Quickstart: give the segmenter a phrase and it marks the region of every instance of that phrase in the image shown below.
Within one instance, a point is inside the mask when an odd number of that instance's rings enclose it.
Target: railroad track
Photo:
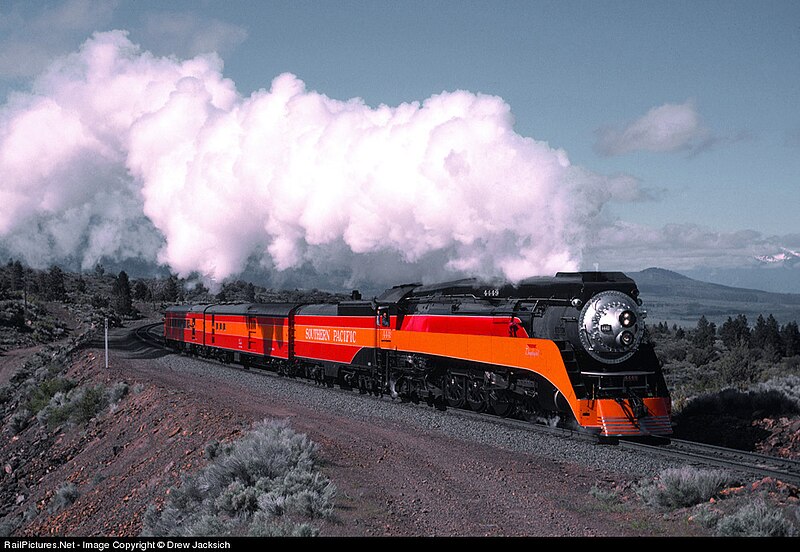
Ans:
[[[657,445],[624,440],[620,441],[619,445],[628,449],[680,459],[690,463],[699,463],[731,469],[761,477],[771,477],[795,485],[800,485],[800,461],[716,446],[707,444],[676,439],[672,439],[668,444]]]
[[[636,440],[614,439],[602,441],[641,453],[681,460],[689,464],[722,467],[758,477],[771,477],[795,485],[800,485],[800,461],[770,456],[761,454],[677,439],[661,439],[657,438],[647,443]],[[532,421],[488,415],[460,409],[448,409],[448,415],[490,423],[500,427],[538,431],[562,437],[597,443],[597,437],[586,433],[559,427],[553,427]],[[150,346],[165,350],[160,322],[141,326],[135,329],[135,337]],[[312,382],[298,379],[294,381],[317,385]],[[200,359],[207,362],[215,362],[208,359]],[[257,371],[266,374],[272,373],[264,371]]]
[[[133,331],[136,338],[143,342],[161,349],[165,349],[162,333],[160,330],[163,326],[163,322],[159,322],[140,326]]]

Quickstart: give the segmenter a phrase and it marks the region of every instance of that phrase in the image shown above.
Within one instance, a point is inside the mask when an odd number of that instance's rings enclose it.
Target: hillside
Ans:
[[[772,313],[778,321],[783,323],[800,319],[800,294],[776,293],[758,290],[725,286],[696,280],[675,272],[659,268],[649,268],[643,271],[626,273],[637,282],[650,322],[666,321],[671,324],[694,326],[701,315],[705,315],[707,319],[718,324],[724,322],[728,316],[743,314],[752,322],[761,314],[765,316]]]

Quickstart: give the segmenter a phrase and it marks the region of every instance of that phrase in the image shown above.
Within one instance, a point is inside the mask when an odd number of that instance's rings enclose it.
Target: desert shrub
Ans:
[[[52,396],[46,406],[38,412],[37,418],[40,423],[52,429],[64,423],[79,425],[85,424],[109,406],[115,404],[128,393],[128,385],[123,382],[118,382],[106,389],[102,384],[73,388],[66,392],[58,391]]]
[[[105,389],[100,385],[82,388],[77,391],[72,398],[71,402],[73,410],[70,414],[69,418],[78,424],[82,424],[86,423],[93,418],[105,408],[108,404],[108,400]]]
[[[720,358],[709,365],[719,376],[719,385],[743,388],[758,380],[760,371],[753,351],[744,345],[739,345],[724,353]]]
[[[596,499],[602,502],[614,502],[618,501],[618,497],[617,493],[611,490],[606,490],[599,487],[595,485],[589,490],[589,494]]]
[[[777,393],[794,405],[794,412],[800,412],[800,376],[791,375],[783,377],[779,377],[771,379],[766,382],[756,385],[753,391],[759,393]]]
[[[0,537],[8,537],[12,536],[13,532],[21,525],[21,521],[20,517],[10,515],[0,520]]]
[[[687,341],[662,340],[658,340],[656,344],[656,352],[661,360],[666,363],[673,361],[684,361],[687,357],[689,345]]]
[[[782,390],[777,389],[781,385],[777,383],[772,386],[762,386],[754,390],[745,392],[732,389],[725,389],[718,393],[702,395],[691,400],[681,409],[680,417],[688,417],[706,415],[728,415],[744,419],[751,419],[754,413],[765,416],[789,414],[799,412],[798,404]]]
[[[304,435],[295,433],[287,424],[263,421],[241,439],[230,444],[208,443],[205,455],[212,460],[199,474],[184,477],[180,486],[170,490],[169,499],[160,512],[151,506],[144,516],[143,536],[272,535],[313,535],[318,531],[308,522],[332,515],[335,486],[318,471],[315,444]]]
[[[722,516],[722,513],[717,509],[713,508],[708,504],[701,504],[696,507],[690,520],[701,525],[702,526],[710,529],[715,527]]]
[[[219,442],[215,440],[211,441],[211,442],[207,443],[204,449],[204,455],[207,460],[211,460],[215,459],[221,450],[221,446]]]
[[[702,367],[707,365],[718,358],[717,352],[712,348],[691,347],[689,351],[689,359],[697,368]]]
[[[123,382],[117,382],[106,392],[106,397],[109,403],[112,404],[119,402],[123,398],[129,393],[130,389],[127,383]]]
[[[24,430],[29,424],[32,417],[32,412],[24,408],[16,411],[11,417],[9,421],[9,427],[13,434],[17,434]]]
[[[613,490],[607,490],[595,485],[589,490],[589,494],[599,502],[603,507],[603,508],[611,511],[615,511],[622,508],[622,504],[618,493]]]
[[[109,298],[105,297],[98,294],[94,294],[91,296],[90,303],[94,308],[107,308],[109,305]]]
[[[0,407],[8,402],[10,402],[13,397],[13,391],[11,387],[7,385],[3,385],[5,386],[0,387]]]
[[[51,513],[56,513],[68,507],[76,501],[80,494],[76,486],[70,482],[65,482],[56,491],[48,507],[48,511]]]
[[[63,392],[57,392],[50,400],[47,405],[38,412],[36,417],[40,424],[47,426],[51,429],[68,419],[68,406],[69,402],[68,395]]]
[[[674,509],[696,505],[707,501],[732,482],[731,476],[726,472],[719,470],[710,470],[685,467],[662,470],[655,482],[646,483],[637,487],[637,494],[648,504],[655,507],[666,509]]]
[[[785,518],[780,510],[768,506],[761,498],[741,507],[736,513],[721,518],[717,523],[716,533],[720,536],[771,537],[788,537],[797,535],[797,531],[790,521]]]
[[[47,407],[53,397],[58,393],[66,393],[75,387],[76,384],[72,381],[64,378],[57,377],[43,380],[33,391],[30,395],[27,401],[27,408],[35,414],[39,413],[43,409]]]
[[[26,324],[24,307],[19,301],[0,301],[0,326],[11,327],[23,331],[30,331]]]
[[[698,367],[688,361],[674,362],[664,365],[664,373],[666,382],[672,396],[674,412],[679,413],[685,404],[693,397],[699,394],[708,393],[710,389],[718,388],[716,372],[708,366]]]
[[[51,429],[65,423],[80,425],[84,424],[93,418],[109,404],[104,388],[99,385],[77,388],[67,393],[59,392],[54,395],[46,407],[41,410],[37,416],[39,422]]]
[[[248,536],[253,537],[310,537],[317,536],[319,532],[315,527],[307,523],[276,523],[268,516],[262,512],[258,512],[254,517],[254,521],[251,526]]]

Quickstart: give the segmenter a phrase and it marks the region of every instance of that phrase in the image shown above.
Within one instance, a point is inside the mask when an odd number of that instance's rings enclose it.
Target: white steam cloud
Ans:
[[[359,279],[390,283],[400,274],[416,274],[420,279],[458,273],[514,279],[577,268],[585,242],[608,200],[640,200],[639,182],[629,177],[603,177],[571,165],[564,151],[515,133],[509,106],[497,97],[458,91],[395,107],[368,107],[360,98],[342,102],[309,90],[292,74],[279,75],[268,89],[242,98],[232,81],[223,77],[221,60],[213,55],[184,60],[156,57],[132,44],[124,31],[95,34],[79,51],[56,62],[37,79],[31,93],[13,95],[0,110],[0,237],[7,248],[36,265],[72,257],[89,268],[101,257],[155,259],[184,276],[196,271],[212,283],[236,274],[255,261],[270,270],[309,269],[336,277],[346,286]]]

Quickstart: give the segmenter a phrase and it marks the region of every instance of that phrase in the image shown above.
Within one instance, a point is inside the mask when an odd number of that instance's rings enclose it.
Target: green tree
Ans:
[[[778,323],[771,313],[765,320],[762,314],[758,318],[753,330],[750,344],[754,347],[763,349],[769,347],[780,352],[782,344]]]
[[[708,321],[704,315],[702,315],[698,322],[692,337],[692,342],[695,347],[702,348],[712,348],[716,338],[716,325]]]
[[[784,355],[787,357],[791,357],[796,355],[800,355],[800,332],[797,321],[793,321],[784,325],[781,329],[781,337]]]
[[[10,286],[12,291],[18,291],[24,289],[24,284],[25,272],[23,267],[19,260],[9,262],[10,276]]]
[[[172,274],[165,282],[161,294],[164,301],[172,302],[177,301],[181,293],[178,282],[177,278]]]
[[[741,344],[749,345],[751,336],[751,331],[746,316],[740,313],[735,319],[728,317],[727,321],[723,323],[719,331],[719,335],[723,343],[728,349],[732,349]]]
[[[730,385],[737,388],[745,388],[751,383],[757,381],[759,374],[758,366],[754,358],[756,353],[743,344],[740,344],[725,353],[716,361],[709,365],[717,373],[722,385]]]
[[[133,310],[132,305],[132,297],[129,278],[125,271],[121,271],[115,279],[112,288],[114,307],[117,312],[121,314],[131,314]]]
[[[147,285],[141,280],[137,280],[133,288],[133,299],[141,301],[147,300],[150,295],[150,291]]]
[[[52,265],[48,272],[42,274],[42,290],[46,299],[51,300],[56,300],[60,301],[66,299],[65,277],[63,272],[58,266]]]

